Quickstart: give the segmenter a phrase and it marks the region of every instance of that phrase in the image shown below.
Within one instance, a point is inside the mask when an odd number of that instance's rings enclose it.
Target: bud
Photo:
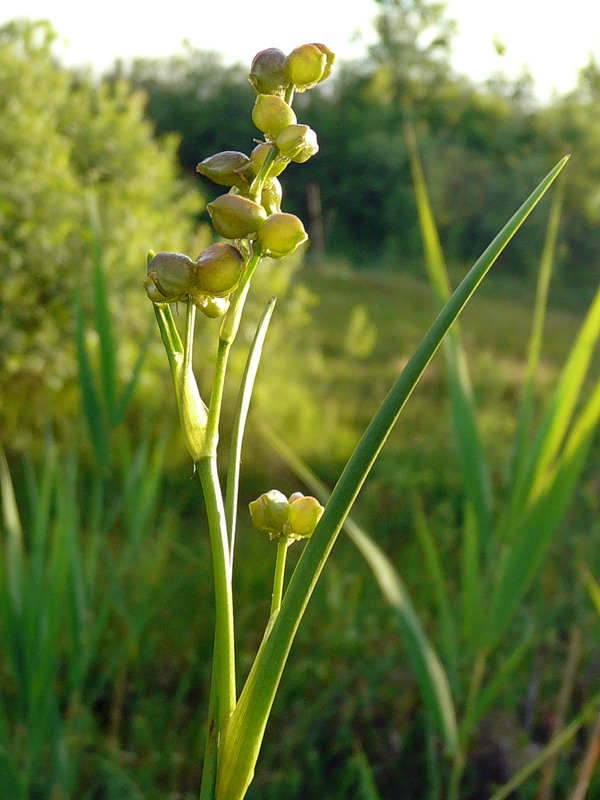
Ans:
[[[217,296],[205,294],[196,294],[194,297],[194,302],[198,309],[206,316],[213,319],[223,316],[227,311],[230,305],[230,301],[228,296]]]
[[[272,143],[264,142],[257,145],[253,150],[250,155],[253,171],[255,175],[259,172],[265,159],[270,152],[272,152],[275,146]],[[269,179],[280,175],[285,169],[289,163],[289,159],[279,156],[272,162],[268,176]]]
[[[173,302],[188,294],[194,284],[195,271],[196,265],[188,256],[180,253],[160,252],[153,257],[148,266],[148,275],[144,284],[148,297],[154,302]]]
[[[232,194],[224,194],[207,204],[207,209],[210,215],[214,227],[217,233],[225,238],[234,239],[246,237],[258,230],[266,219],[266,211],[262,206],[243,196]]]
[[[268,48],[258,53],[253,59],[248,79],[258,94],[277,95],[283,95],[290,82],[288,62],[287,55],[277,48]]]
[[[244,191],[248,188],[248,181],[246,176],[251,170],[250,158],[243,153],[236,151],[223,151],[205,159],[197,165],[196,171],[209,179],[216,184],[226,186],[237,186]]]
[[[297,119],[295,114],[291,107],[280,97],[275,95],[259,94],[256,99],[252,114],[252,119],[255,126],[265,134],[273,138],[287,126],[296,123]]]
[[[201,253],[196,262],[196,274],[193,294],[226,295],[232,292],[239,282],[245,265],[244,258],[238,249],[227,243],[217,243],[208,247]]]
[[[268,215],[276,214],[281,212],[282,190],[281,184],[277,178],[271,178],[264,184],[261,195],[261,203]]]
[[[294,252],[300,244],[308,240],[308,236],[301,221],[297,216],[287,213],[276,213],[267,218],[259,233],[259,238],[262,243],[264,254],[274,258],[281,258]]]
[[[297,163],[303,163],[318,152],[319,148],[316,134],[309,126],[301,124],[294,124],[288,126],[279,133],[275,140],[275,142],[282,155]]]
[[[302,92],[313,87],[322,80],[327,64],[327,56],[319,47],[313,44],[306,44],[294,49],[288,56],[289,70],[291,80],[297,91]]]
[[[277,536],[282,534],[288,523],[290,508],[289,502],[283,493],[277,490],[271,490],[249,503],[249,508],[253,525],[258,529],[268,532],[272,536]]]
[[[289,504],[289,510],[288,535],[295,538],[307,538],[311,536],[324,511],[323,507],[316,498],[309,496],[296,496],[301,493],[295,493],[290,497]]]

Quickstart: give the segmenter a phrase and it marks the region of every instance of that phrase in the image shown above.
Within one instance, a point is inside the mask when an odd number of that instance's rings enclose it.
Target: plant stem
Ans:
[[[218,477],[215,457],[207,457],[199,460],[196,464],[203,491],[209,527],[213,565],[215,597],[215,656],[214,663],[216,667],[217,728],[220,733],[236,705],[235,670],[235,653],[232,586],[228,539],[222,495]]]
[[[287,550],[291,540],[286,535],[281,535],[278,539],[276,560],[270,613],[270,617],[279,612],[281,605],[283,594]]]

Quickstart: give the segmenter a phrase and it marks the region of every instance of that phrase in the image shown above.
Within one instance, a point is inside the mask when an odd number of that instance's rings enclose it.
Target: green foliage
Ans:
[[[147,324],[130,300],[137,294],[145,269],[140,257],[151,241],[157,246],[168,241],[182,247],[192,244],[193,216],[200,208],[199,195],[185,187],[177,177],[174,139],[156,143],[150,124],[144,119],[143,96],[132,93],[124,82],[97,85],[86,75],[70,75],[56,64],[52,55],[53,32],[45,23],[18,22],[0,29],[0,107],[3,121],[0,137],[0,267],[3,292],[0,337],[4,356],[0,370],[1,419],[5,439],[15,446],[29,444],[33,433],[52,412],[74,409],[76,365],[74,357],[72,299],[78,285],[85,306],[90,295],[92,242],[94,234],[90,220],[90,199],[97,203],[100,230],[104,246],[104,264],[111,291],[111,311],[122,309],[122,331],[128,345],[122,351],[119,369],[127,376],[135,361]],[[9,402],[14,396],[29,397],[28,404]]]

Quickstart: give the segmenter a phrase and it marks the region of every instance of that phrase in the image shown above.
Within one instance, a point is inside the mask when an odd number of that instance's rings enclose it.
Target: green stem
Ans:
[[[215,650],[214,669],[216,666],[217,732],[222,731],[235,707],[236,701],[235,674],[235,651],[231,570],[225,514],[219,482],[215,457],[207,457],[199,460],[196,464],[204,495],[209,528],[213,566],[215,597]]]
[[[279,612],[281,605],[283,594],[287,550],[291,540],[285,535],[281,535],[278,539],[272,598],[270,613],[270,617]]]
[[[216,788],[218,746],[217,715],[217,680],[218,670],[216,654],[216,638],[215,640],[210,691],[209,707],[203,765],[201,786],[199,800],[214,800]]]
[[[209,457],[215,457],[216,455],[219,433],[219,426],[221,411],[224,386],[228,360],[232,342],[221,339],[220,338],[215,366],[215,372],[212,387],[207,421],[206,440],[206,452]]]

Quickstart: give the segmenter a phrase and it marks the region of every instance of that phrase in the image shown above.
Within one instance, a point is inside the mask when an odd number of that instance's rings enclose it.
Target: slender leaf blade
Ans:
[[[269,636],[263,640],[237,705],[230,718],[220,743],[217,800],[241,800],[251,781],[273,701],[299,624],[318,579],[350,509],[384,443],[424,372],[446,335],[497,258],[558,175],[569,158],[565,156],[547,175],[504,227],[468,273],[433,323],[381,405],[357,446],[334,489],[316,529],[305,547],[290,581],[280,612],[274,621]]]

